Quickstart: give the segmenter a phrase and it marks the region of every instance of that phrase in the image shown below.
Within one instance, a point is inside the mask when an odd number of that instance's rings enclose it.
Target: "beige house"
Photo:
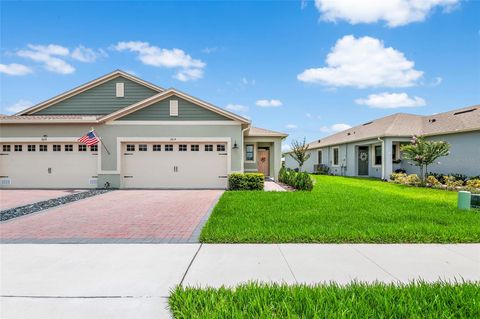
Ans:
[[[164,89],[122,71],[115,71],[11,116],[0,116],[0,187],[15,188],[92,188],[106,186],[128,188],[227,188],[227,175],[234,172],[260,172],[275,179],[281,166],[281,143],[287,134],[253,127],[250,120],[175,89]],[[100,144],[90,147],[81,144],[77,140],[93,128],[101,140]]]

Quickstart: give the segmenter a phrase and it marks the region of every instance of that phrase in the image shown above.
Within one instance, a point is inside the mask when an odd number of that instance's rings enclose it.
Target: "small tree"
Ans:
[[[420,169],[420,177],[423,184],[427,175],[428,171],[428,166],[434,163],[439,157],[448,156],[450,148],[450,144],[444,141],[426,141],[424,136],[416,136],[414,135],[412,139],[411,144],[405,145],[400,148],[403,153],[403,157],[408,160],[412,160]]]
[[[293,140],[291,144],[291,151],[292,153],[290,154],[294,160],[298,162],[299,166],[299,171],[302,171],[302,168],[305,162],[309,159],[311,155],[308,151],[309,147],[304,138],[303,142],[301,142],[297,140]]]

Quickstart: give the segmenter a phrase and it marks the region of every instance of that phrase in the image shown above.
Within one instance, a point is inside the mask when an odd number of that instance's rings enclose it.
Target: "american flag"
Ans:
[[[81,143],[85,144],[89,146],[98,144],[99,143],[99,139],[96,135],[94,131],[92,130],[77,140]]]

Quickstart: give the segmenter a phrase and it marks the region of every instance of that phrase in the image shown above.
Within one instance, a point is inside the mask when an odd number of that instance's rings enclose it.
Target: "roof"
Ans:
[[[286,137],[289,135],[288,134],[280,132],[265,129],[256,127],[250,127],[248,131],[247,129],[246,136],[249,137]]]
[[[410,137],[413,135],[434,135],[449,134],[468,131],[480,130],[480,105],[475,105],[442,113],[426,116],[402,113],[398,113],[371,121],[309,143],[311,149],[369,139],[381,137]]]
[[[68,122],[83,123],[95,123],[103,116],[99,115],[35,115],[19,116],[14,115],[10,116],[0,116],[0,124],[14,123],[18,124],[25,123],[31,124],[36,123],[53,123],[57,122],[62,123]]]

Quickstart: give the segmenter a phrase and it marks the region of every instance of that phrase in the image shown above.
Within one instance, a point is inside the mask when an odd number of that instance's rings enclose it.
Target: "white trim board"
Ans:
[[[235,125],[239,126],[242,123],[235,121],[175,121],[177,120],[171,121],[129,121],[125,120],[121,121],[120,120],[116,121],[106,122],[105,125],[163,125],[167,126],[198,125],[223,125],[221,126],[228,125]]]

